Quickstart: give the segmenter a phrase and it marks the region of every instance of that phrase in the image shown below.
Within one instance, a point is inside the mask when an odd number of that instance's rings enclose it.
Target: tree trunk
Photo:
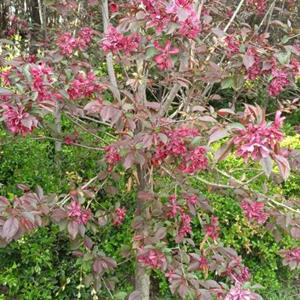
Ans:
[[[150,292],[150,276],[151,275],[147,274],[146,269],[137,262],[135,273],[135,290],[140,292],[140,300],[149,300]]]
[[[30,54],[36,54],[38,48],[36,44],[37,40],[38,42],[38,38],[41,28],[41,21],[39,5],[39,1],[37,0],[31,0],[30,3],[30,11],[31,25],[32,27],[30,33],[30,46],[29,48]]]
[[[149,300],[150,298],[150,273],[149,271],[147,272],[146,268],[141,265],[138,261],[136,261],[135,278],[135,290],[139,292],[140,294],[140,300]],[[138,174],[138,178],[139,182],[138,191],[150,191],[151,189],[149,182],[149,176],[147,173],[146,169],[139,166],[137,168]],[[143,201],[137,198],[136,209],[136,215],[138,216],[142,216],[146,214],[143,203]],[[137,233],[137,234],[142,233],[146,229],[145,227],[140,229]]]
[[[55,116],[54,114],[55,120],[55,124],[56,138],[61,138],[61,134],[62,130],[61,125],[61,105],[58,101],[56,108],[55,109]],[[56,139],[55,144],[55,164],[56,162],[57,166],[60,166],[61,158],[62,142],[58,140],[58,142]]]

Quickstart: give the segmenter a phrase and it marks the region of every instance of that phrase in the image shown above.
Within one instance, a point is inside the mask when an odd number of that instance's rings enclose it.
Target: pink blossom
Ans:
[[[88,27],[83,27],[78,33],[78,37],[76,40],[76,46],[81,50],[85,50],[90,43],[92,39],[92,37],[94,33],[93,29],[92,29]]]
[[[110,26],[107,31],[104,38],[103,39],[101,45],[104,52],[111,52],[115,54],[119,51],[123,51],[127,54],[130,54],[134,52],[138,49],[141,39],[141,37],[138,33],[134,33],[128,36],[125,36],[121,33],[114,27]]]
[[[141,37],[138,33],[134,33],[129,36],[124,36],[123,39],[122,43],[123,45],[123,49],[124,53],[128,55],[132,53],[137,51],[139,47],[141,41]]]
[[[228,57],[232,57],[231,56],[240,52],[240,44],[238,40],[232,35],[227,35],[225,39],[225,43],[227,47],[227,53]]]
[[[225,272],[222,275],[228,276],[236,282],[240,283],[244,283],[250,280],[251,275],[249,269],[246,267],[242,265],[242,262],[240,257],[234,257],[229,263],[227,267]]]
[[[154,47],[162,52],[158,55],[154,57],[154,59],[157,65],[160,70],[167,70],[173,67],[173,62],[171,58],[171,55],[174,55],[179,53],[179,49],[177,48],[172,48],[171,43],[170,41],[167,41],[164,47],[160,46],[158,42],[156,40],[154,43]]]
[[[208,160],[206,156],[207,151],[205,147],[200,146],[188,152],[183,156],[181,164],[180,163],[179,168],[183,173],[193,174],[201,170],[203,170],[207,169],[208,165]]]
[[[140,252],[137,258],[138,262],[150,267],[154,269],[165,269],[166,267],[166,259],[163,253],[158,250],[154,249],[145,249],[141,251]]]
[[[110,25],[102,41],[101,45],[104,52],[111,52],[114,54],[121,50],[123,46],[123,36],[115,27],[111,26]]]
[[[239,129],[237,134],[233,141],[237,148],[237,155],[242,157],[246,160],[251,157],[254,160],[260,160],[263,158],[267,157],[276,150],[277,145],[283,138],[283,134],[280,130],[284,119],[280,117],[281,113],[277,111],[273,124],[269,125],[264,121],[259,124],[248,123],[244,129]]]
[[[146,11],[150,14],[148,16],[150,20],[149,21],[147,24],[147,25],[149,28],[154,27],[157,32],[157,33],[161,33],[172,21],[174,17],[174,16],[168,13],[165,6],[159,5],[159,3],[154,6],[156,7],[152,9],[148,11]]]
[[[104,90],[102,86],[96,82],[96,78],[95,74],[91,71],[86,74],[82,72],[77,74],[75,78],[71,83],[69,88],[67,91],[69,95],[72,100],[77,99],[89,97],[94,93],[97,92]]]
[[[24,107],[21,106],[3,105],[4,112],[3,113],[3,118],[8,130],[15,134],[20,134],[24,136],[31,132],[36,128],[38,124],[38,120],[33,116],[26,112]]]
[[[115,216],[113,221],[113,225],[116,226],[121,226],[124,221],[126,214],[126,209],[124,208],[116,208],[115,211]]]
[[[300,75],[300,63],[297,59],[293,58],[292,58],[290,62],[290,66],[291,65],[294,76],[296,76]]]
[[[206,225],[205,224],[204,230],[206,235],[214,240],[215,240],[219,237],[219,233],[220,229],[219,226],[218,217],[213,216],[212,215],[210,224]]]
[[[82,209],[80,203],[76,201],[72,201],[69,207],[68,208],[68,216],[74,220],[77,224],[87,224],[87,223],[91,217],[91,213],[90,210],[84,209]]]
[[[119,11],[119,7],[118,6],[115,2],[111,2],[109,5],[109,9],[111,13],[115,13]]]
[[[169,131],[165,134],[169,137],[173,139],[182,138],[188,138],[195,137],[199,135],[199,131],[198,130],[194,128],[180,127],[181,128],[177,128],[174,130]]]
[[[181,221],[179,231],[178,230],[177,242],[181,241],[186,235],[191,233],[192,231],[191,222],[191,218],[188,214],[182,213],[181,214]]]
[[[184,20],[179,22],[180,26],[178,33],[181,35],[190,39],[194,39],[198,36],[201,31],[201,26],[200,21],[195,12],[193,10],[188,17]]]
[[[262,298],[258,298],[258,296],[250,291],[249,289],[245,289],[240,286],[241,285],[236,285],[236,286],[231,288],[227,295],[226,294],[225,300],[258,300]]]
[[[243,209],[244,213],[249,220],[251,221],[255,220],[257,223],[261,224],[265,223],[268,217],[268,214],[264,212],[264,203],[260,202],[252,202],[247,199],[244,199],[241,204],[241,208]]]
[[[291,269],[295,269],[296,267],[300,266],[300,247],[298,247],[290,250],[286,250],[282,251],[282,253],[284,257],[284,262],[283,260],[284,265],[288,265]]]
[[[254,60],[254,62],[252,66],[247,69],[247,78],[251,80],[255,80],[262,72],[261,65],[261,60],[257,53],[257,51],[255,48],[251,47],[250,46],[247,50],[247,55],[252,56]]]
[[[173,140],[167,145],[166,149],[170,156],[171,155],[182,155],[186,153],[187,151],[187,149],[183,140],[181,139],[176,139],[178,140]]]
[[[109,167],[110,172],[114,166],[121,160],[121,157],[118,152],[116,148],[112,146],[109,146],[105,148],[106,153],[105,156],[105,160]]]
[[[267,1],[265,0],[247,0],[247,4],[250,6],[252,6],[256,9],[258,14],[263,14],[266,9],[267,5]]]
[[[198,196],[194,194],[188,195],[188,194],[184,196],[185,200],[186,200],[187,204],[194,206],[198,203]]]
[[[49,86],[53,81],[52,77],[52,73],[53,73],[51,68],[43,62],[37,65],[32,65],[30,68],[30,73],[32,77],[32,89],[38,93],[38,95],[37,100],[41,102],[47,101],[52,102],[56,100],[57,100],[57,96],[54,94],[49,90]]]
[[[176,195],[170,195],[168,199],[169,203],[167,206],[168,211],[167,212],[167,216],[168,218],[172,218],[176,217],[176,215],[182,211],[182,209],[177,203],[176,199]]]
[[[289,83],[288,77],[286,73],[280,70],[273,70],[272,73],[273,78],[268,88],[268,92],[270,96],[274,97],[280,94]]]
[[[77,43],[75,38],[73,38],[71,33],[67,32],[58,37],[57,42],[57,46],[59,47],[61,54],[66,55],[71,55],[76,47],[77,47]]]
[[[198,263],[199,261],[199,269],[202,271],[207,271],[209,267],[207,258],[203,256],[200,256]]]

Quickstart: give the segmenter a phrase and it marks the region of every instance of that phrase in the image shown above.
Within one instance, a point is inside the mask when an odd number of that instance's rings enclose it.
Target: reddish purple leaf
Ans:
[[[7,241],[11,240],[18,231],[19,227],[19,222],[17,218],[13,217],[9,217],[5,222],[3,226],[2,233],[3,238],[7,240]]]

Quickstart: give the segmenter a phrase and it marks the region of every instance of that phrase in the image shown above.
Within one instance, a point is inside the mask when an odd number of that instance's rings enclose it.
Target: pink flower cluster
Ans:
[[[207,151],[205,147],[200,146],[190,151],[184,156],[180,165],[179,164],[179,168],[182,172],[190,174],[194,174],[198,171],[207,169],[208,165],[208,160],[206,156]]]
[[[190,194],[186,194],[185,197],[184,197],[188,205],[195,206],[198,202],[198,196],[194,194],[188,195]]]
[[[82,209],[80,203],[76,201],[73,200],[68,208],[68,217],[72,218],[77,224],[81,224],[86,225],[89,220],[91,217],[91,211],[87,209]]]
[[[174,55],[179,53],[179,49],[177,48],[172,48],[171,43],[170,41],[167,41],[164,47],[160,46],[158,42],[156,40],[154,43],[154,47],[159,50],[160,50],[160,54],[159,54],[154,57],[154,61],[155,61],[157,65],[160,70],[167,70],[171,69],[173,65],[173,61],[171,57],[171,55]]]
[[[37,101],[43,102],[47,101],[51,102],[55,101],[58,97],[58,95],[54,94],[53,93],[49,91],[49,86],[53,81],[52,77],[51,76],[53,73],[51,68],[44,63],[42,63],[38,65],[32,65],[30,69],[30,73],[32,77],[32,89],[38,93]]]
[[[177,241],[179,241],[183,239],[186,235],[191,233],[192,231],[191,222],[191,218],[188,214],[184,213],[182,213],[181,216],[181,221],[180,226],[177,237]]]
[[[268,214],[264,212],[264,203],[262,202],[253,202],[247,199],[244,199],[241,204],[241,208],[243,209],[244,213],[248,220],[253,221],[255,221],[260,224],[264,224],[266,221],[268,217]]]
[[[260,160],[267,157],[277,149],[275,149],[278,144],[283,138],[283,134],[280,130],[284,118],[281,118],[281,113],[277,112],[273,123],[271,126],[266,123],[266,121],[263,121],[259,124],[248,123],[244,129],[240,129],[233,141],[237,148],[237,155],[242,157],[246,160],[250,158],[250,157],[254,160]]]
[[[265,0],[247,0],[247,4],[250,6],[254,7],[257,11],[258,14],[263,14],[266,9],[267,5],[267,1]]]
[[[111,53],[115,54],[120,51],[122,51],[126,54],[129,55],[137,51],[139,47],[141,40],[141,36],[137,33],[132,33],[131,35],[127,36],[124,35],[118,31],[115,27],[111,26],[110,25],[101,43],[101,46],[104,52],[108,53],[109,52],[113,52]]]
[[[211,224],[205,225],[204,230],[206,235],[211,238],[211,239],[216,240],[218,239],[220,230],[219,226],[218,217],[212,215],[210,223]]]
[[[172,24],[176,23],[179,27],[178,34],[184,37],[191,39],[195,39],[201,31],[201,24],[196,12],[192,5],[192,1],[184,0],[174,0],[169,3],[163,1],[143,0],[144,5],[148,20],[148,27],[154,27],[159,34],[164,30],[167,30],[168,26],[172,23]]]
[[[226,296],[224,300],[258,300],[262,298],[258,298],[258,296],[250,291],[251,290],[243,288],[239,285],[234,286],[236,287],[232,287]]]
[[[168,199],[169,203],[167,205],[167,217],[169,218],[173,218],[177,216],[177,214],[182,212],[182,210],[181,206],[177,204],[177,202],[176,195],[170,195]]]
[[[206,257],[202,256],[201,255],[198,261],[199,265],[199,269],[202,271],[207,271],[209,268],[208,261]]]
[[[92,39],[93,33],[94,35],[93,29],[92,29],[88,27],[84,27],[78,32],[78,36],[77,38],[73,37],[71,33],[67,32],[59,36],[57,40],[57,46],[59,47],[61,54],[66,55],[71,55],[75,49],[79,49],[82,51],[86,49],[90,43]]]
[[[290,63],[294,76],[296,76],[300,75],[300,64],[298,60],[294,58],[292,58],[290,62]]]
[[[126,214],[126,209],[124,208],[116,208],[115,211],[115,216],[113,221],[113,225],[116,226],[121,226],[124,221]]]
[[[283,251],[284,257],[284,264],[287,265],[288,265],[292,268],[290,269],[294,269],[298,266],[300,266],[300,247],[295,248],[290,250],[287,250]]]
[[[254,80],[262,73],[261,66],[261,60],[258,54],[256,49],[252,47],[251,47],[247,49],[247,55],[252,56],[254,60],[254,62],[252,66],[247,69],[247,78],[250,80]]]
[[[156,151],[153,157],[152,161],[154,165],[160,165],[163,161],[172,156],[180,159],[179,169],[184,173],[193,174],[200,170],[206,169],[208,165],[208,161],[206,157],[206,149],[203,147],[198,147],[194,149],[189,150],[188,148],[186,139],[190,139],[200,134],[197,129],[184,128],[180,128],[173,131],[165,132],[169,139],[169,143],[167,144],[161,143],[157,145]]]
[[[240,52],[240,44],[238,40],[232,35],[227,35],[229,36],[226,36],[225,40],[224,40],[227,47],[227,56],[230,57]]]
[[[166,259],[164,255],[161,251],[154,249],[145,249],[141,251],[140,252],[137,258],[138,262],[150,267],[154,269],[165,269],[166,265]]]
[[[272,76],[273,78],[269,86],[268,87],[268,92],[270,96],[274,97],[280,94],[289,83],[288,77],[286,73],[280,70],[273,70],[272,72]]]
[[[251,275],[249,269],[243,265],[242,264],[241,259],[240,257],[236,257],[230,261],[223,275],[228,276],[234,281],[238,283],[244,283],[250,280]]]
[[[87,73],[88,74],[82,72],[77,74],[75,78],[71,83],[70,86],[67,91],[69,96],[72,100],[84,98],[89,97],[94,93],[96,92],[100,92],[104,89],[103,88],[100,84],[96,82],[96,78],[95,74],[91,71]]]
[[[111,171],[116,164],[121,160],[121,157],[116,148],[112,146],[109,146],[105,148],[106,153],[105,156],[105,160],[108,165],[108,170]]]
[[[36,128],[38,124],[38,120],[33,116],[26,112],[24,107],[21,106],[3,105],[3,118],[6,125],[9,131],[15,134],[20,134],[24,136],[32,132],[34,128]]]

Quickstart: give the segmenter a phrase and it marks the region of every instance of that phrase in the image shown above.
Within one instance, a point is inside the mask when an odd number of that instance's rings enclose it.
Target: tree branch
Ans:
[[[110,82],[112,86],[112,90],[113,96],[119,101],[117,102],[121,102],[121,97],[120,92],[118,88],[117,81],[115,73],[113,66],[113,58],[112,53],[108,53],[106,56],[107,69],[109,77]],[[105,34],[110,24],[109,19],[109,17],[108,0],[102,0],[102,10],[103,26],[103,30]]]

